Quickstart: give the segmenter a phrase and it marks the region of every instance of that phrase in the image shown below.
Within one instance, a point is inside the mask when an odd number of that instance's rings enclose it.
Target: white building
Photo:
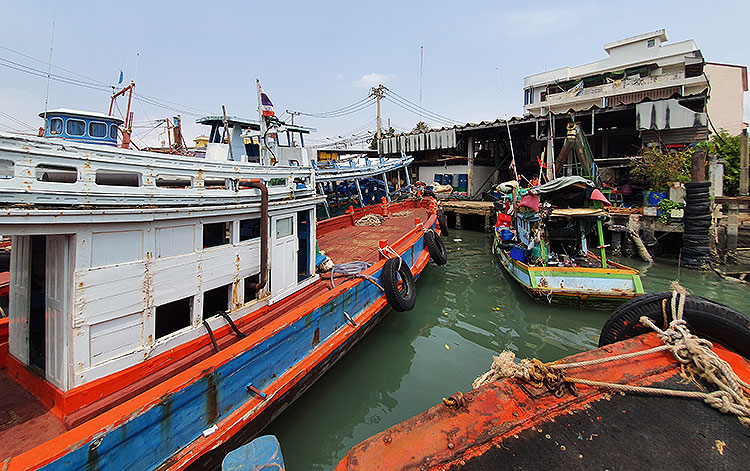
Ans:
[[[706,62],[704,70],[709,79],[710,86],[709,99],[707,106],[707,111],[713,125],[717,130],[724,129],[731,135],[738,135],[747,124],[743,123],[744,105],[744,93],[748,91],[747,66],[714,63]]]
[[[562,114],[571,110],[580,111],[596,108],[607,108],[641,102],[646,99],[658,100],[702,94],[708,87],[703,71],[704,61],[702,54],[693,40],[667,43],[667,36],[664,29],[605,44],[604,49],[609,56],[605,59],[574,67],[568,66],[528,76],[524,80],[524,109],[527,114],[543,116],[549,113]]]

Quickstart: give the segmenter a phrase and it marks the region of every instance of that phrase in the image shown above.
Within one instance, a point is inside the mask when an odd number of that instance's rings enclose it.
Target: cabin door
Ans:
[[[67,390],[67,368],[66,353],[68,349],[68,330],[71,306],[72,272],[72,259],[70,252],[70,236],[60,235],[46,236],[46,249],[45,304],[46,310],[45,331],[46,335],[45,356],[45,370],[47,380],[59,388]]]
[[[9,304],[9,351],[16,358],[25,364],[29,364],[29,322],[30,290],[29,286],[30,272],[31,236],[12,236],[11,243],[10,279]]]
[[[298,247],[296,214],[272,217],[272,223],[271,232],[273,239],[271,258],[271,291],[273,296],[288,292],[297,284],[297,253]]]

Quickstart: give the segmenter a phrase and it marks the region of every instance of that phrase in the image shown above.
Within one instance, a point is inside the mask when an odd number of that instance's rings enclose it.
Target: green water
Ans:
[[[492,355],[504,349],[511,349],[520,357],[536,357],[544,361],[550,361],[597,346],[599,331],[609,313],[578,308],[553,307],[533,301],[517,286],[509,282],[500,265],[491,255],[489,236],[476,232],[452,230],[446,241],[449,257],[447,266],[439,267],[430,262],[417,283],[418,293],[417,306],[409,313],[392,312],[366,337],[270,426],[265,432],[278,436],[288,471],[331,470],[351,447],[370,436],[421,412],[458,390],[469,391],[473,379],[488,370]],[[701,273],[682,269],[679,273],[680,282],[692,292],[750,312],[750,286],[723,280],[713,273]],[[642,271],[644,288],[647,292],[668,290],[670,282],[678,277],[677,261],[661,260],[651,267],[629,258],[619,260]]]

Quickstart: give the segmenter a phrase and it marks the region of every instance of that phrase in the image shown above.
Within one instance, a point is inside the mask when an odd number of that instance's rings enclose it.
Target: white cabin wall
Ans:
[[[73,386],[77,386],[130,366],[205,334],[202,309],[202,292],[219,286],[230,285],[232,296],[229,305],[235,308],[243,305],[241,280],[260,272],[260,238],[239,242],[238,219],[260,217],[258,212],[198,219],[171,221],[157,221],[145,224],[86,225],[78,232],[76,266],[74,277],[76,290],[73,314],[73,339],[74,377]],[[155,306],[194,296],[191,326],[155,340]],[[231,222],[230,244],[202,249],[202,223]],[[246,305],[242,310],[246,313],[262,304],[255,306]],[[215,328],[226,322],[222,319]]]
[[[30,265],[31,236],[11,236],[10,280],[9,293],[9,351],[12,355],[25,364],[29,364],[29,327]]]

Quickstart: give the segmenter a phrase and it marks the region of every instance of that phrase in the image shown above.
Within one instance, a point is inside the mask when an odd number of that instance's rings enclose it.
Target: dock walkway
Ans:
[[[455,216],[455,225],[456,229],[463,229],[462,216],[480,216],[484,218],[484,232],[490,233],[494,224],[496,215],[495,214],[496,211],[492,202],[484,201],[458,200],[441,200],[443,210],[447,213],[453,213]]]

